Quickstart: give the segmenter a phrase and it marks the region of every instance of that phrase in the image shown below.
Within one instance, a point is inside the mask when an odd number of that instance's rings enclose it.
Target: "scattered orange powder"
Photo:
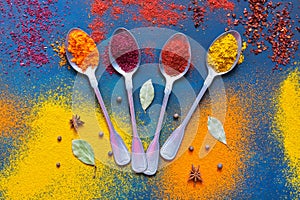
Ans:
[[[244,160],[248,159],[247,152],[247,137],[248,133],[243,131],[246,129],[248,122],[248,118],[244,116],[246,114],[245,110],[245,106],[241,103],[239,94],[233,91],[229,92],[227,91],[227,110],[224,127],[226,134],[228,144],[232,150],[230,150],[222,143],[218,142],[209,154],[201,160],[198,153],[207,132],[207,119],[211,112],[210,106],[208,104],[205,100],[201,103],[201,108],[198,132],[192,144],[191,144],[194,148],[193,152],[186,151],[181,157],[165,168],[163,173],[164,195],[169,195],[171,199],[197,199],[201,198],[206,199],[224,199],[229,192],[236,189],[236,185],[241,185],[245,168]],[[203,184],[197,183],[196,187],[192,181],[188,182],[189,174],[193,163],[196,166],[200,165],[200,172],[202,176]],[[216,170],[218,163],[222,163],[224,168],[220,171]]]
[[[26,111],[26,107],[23,103],[18,101],[19,97],[17,97],[4,91],[2,91],[0,98],[0,137],[13,138],[19,138],[20,140],[20,134],[18,134],[13,130],[17,130],[22,128],[24,123],[24,115],[23,115]]]
[[[68,47],[68,51],[72,54],[73,58],[70,60],[75,63],[84,71],[89,67],[95,68],[98,64],[99,60],[99,53],[96,45],[92,38],[89,35],[82,31],[78,30],[74,30],[69,33]]]
[[[52,44],[51,45],[53,49],[54,52],[56,52],[60,59],[59,63],[60,67],[61,67],[67,64],[66,54],[64,42],[61,43],[63,44],[59,44],[59,43],[57,40],[54,45],[54,43]]]

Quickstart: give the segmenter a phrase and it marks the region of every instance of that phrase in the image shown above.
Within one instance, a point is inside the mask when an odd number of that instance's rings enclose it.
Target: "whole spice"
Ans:
[[[73,114],[72,119],[70,119],[71,128],[74,128],[77,133],[78,129],[78,128],[84,124],[84,122],[80,120],[80,116],[74,115]]]
[[[176,76],[183,72],[188,66],[188,65],[190,54],[188,41],[186,41],[186,38],[182,35],[176,35],[165,44],[164,48],[162,51],[161,61],[164,68],[164,70],[168,75],[172,76]]]
[[[173,116],[174,119],[178,119],[179,118],[179,114],[177,113],[176,112]]]
[[[194,151],[194,147],[192,146],[190,146],[189,149],[190,152],[193,152]]]
[[[126,31],[122,31],[112,37],[111,44],[111,52],[117,63],[123,71],[128,72],[129,72],[133,71],[136,67],[138,63],[139,59],[139,52],[138,47],[133,37]]]
[[[57,139],[58,142],[61,142],[62,138],[61,136],[58,136]]]
[[[142,86],[140,90],[140,100],[143,110],[146,111],[146,110],[151,104],[154,98],[154,88],[152,82],[152,81],[150,78],[149,80],[145,82]]]
[[[192,0],[189,5],[188,7],[188,11],[189,11],[193,12],[192,19],[194,23],[194,27],[197,28],[202,25],[204,21],[204,17],[206,12],[205,6],[201,6],[198,4],[198,0]]]
[[[299,40],[294,39],[293,26],[295,21],[290,17],[290,11],[293,7],[293,3],[289,2],[285,4],[281,2],[275,3],[271,1],[259,0],[249,0],[249,9],[244,8],[243,15],[233,21],[233,25],[243,24],[245,29],[244,34],[247,39],[247,43],[252,44],[251,52],[257,55],[270,48],[265,41],[268,41],[272,48],[271,47],[272,55],[268,57],[275,63],[275,67],[272,69],[282,69],[278,67],[281,65],[285,66],[290,63],[291,59],[295,57],[295,53],[298,49],[299,44]],[[232,22],[228,19],[229,24]],[[228,17],[232,16],[229,13]]]
[[[217,166],[218,170],[222,170],[223,166],[222,163],[219,163]]]
[[[60,168],[61,163],[60,165],[59,161],[57,164],[56,162],[56,167],[59,168]]]
[[[122,97],[118,96],[116,100],[119,104],[120,103],[122,102]]]
[[[220,38],[212,44],[208,51],[208,64],[212,67],[213,67],[216,72],[225,72],[229,70],[231,70],[230,69],[237,58],[237,54],[238,50],[237,40],[235,38],[232,34],[228,34]]]
[[[81,68],[83,72],[89,67],[95,68],[98,64],[99,60],[99,53],[96,45],[92,38],[90,37],[84,32],[80,30],[72,30],[69,35],[68,42],[68,51],[72,54],[73,58],[70,60],[73,62],[80,68]]]
[[[189,177],[189,181],[193,181],[195,185],[197,182],[203,183],[202,182],[202,180],[201,175],[199,169],[200,171],[200,166],[197,167],[199,168],[195,168],[193,164],[192,167]]]

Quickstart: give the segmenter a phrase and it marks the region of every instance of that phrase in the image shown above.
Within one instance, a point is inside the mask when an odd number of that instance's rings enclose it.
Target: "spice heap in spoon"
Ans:
[[[165,73],[169,75],[170,76],[176,76],[180,74],[185,71],[186,67],[188,66],[188,62],[190,57],[190,52],[186,50],[189,49],[189,43],[186,42],[186,40],[183,35],[177,34],[173,39],[168,42],[164,48],[162,52],[162,62],[164,69]]]
[[[73,58],[72,57],[71,62],[74,62],[78,67],[82,69],[83,73],[89,67],[95,68],[98,64],[99,60],[99,53],[97,49],[96,45],[92,38],[91,38],[84,32],[78,29],[71,31],[68,38],[68,51],[72,54]]]
[[[231,68],[237,57],[238,49],[238,43],[235,37],[231,34],[228,34],[224,36],[219,38],[209,49],[208,56],[208,64],[212,67],[213,67],[215,71],[219,73],[228,71]],[[243,55],[241,55],[238,61],[238,64],[242,63],[244,59]],[[242,50],[245,48],[243,46]]]
[[[122,31],[115,35],[114,36],[111,42],[111,51],[112,55],[115,59],[120,68],[127,73],[128,72],[130,72],[134,70],[138,64],[139,60],[139,53],[137,44],[129,33],[125,31]]]

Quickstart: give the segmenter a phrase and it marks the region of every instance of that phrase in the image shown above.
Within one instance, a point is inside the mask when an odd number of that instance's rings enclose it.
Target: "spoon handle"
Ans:
[[[144,173],[144,174],[149,175],[154,175],[156,172],[158,167],[159,155],[159,147],[160,149],[159,142],[159,137],[163,121],[166,108],[168,101],[172,88],[173,82],[170,81],[169,83],[167,80],[166,87],[164,93],[164,97],[162,105],[160,112],[160,114],[156,130],[155,135],[147,150],[146,154],[147,160],[147,169]]]
[[[130,112],[131,118],[133,135],[132,142],[132,168],[134,172],[139,173],[143,172],[147,167],[146,155],[145,154],[143,146],[138,134],[137,130],[135,112],[132,93],[133,86],[132,82],[132,78],[131,76],[129,77],[125,77],[125,82],[127,93],[129,105]]]
[[[113,153],[114,158],[116,163],[117,164],[121,166],[128,164],[130,161],[130,155],[126,146],[124,142],[120,136],[115,130],[113,126],[107,111],[102,97],[98,88],[99,87],[94,87],[94,91],[104,115],[110,132],[110,141]]]
[[[191,107],[187,115],[181,125],[170,135],[161,148],[160,153],[163,158],[167,160],[173,160],[175,157],[181,144],[185,131],[185,129],[187,125],[198,105],[200,101],[205,93],[207,89],[211,84],[215,76],[209,74],[204,82],[203,86]]]

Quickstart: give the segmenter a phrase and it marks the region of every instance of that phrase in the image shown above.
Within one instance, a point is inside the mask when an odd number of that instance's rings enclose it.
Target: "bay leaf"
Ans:
[[[209,115],[208,120],[208,129],[211,135],[216,139],[226,145],[227,145],[225,132],[222,124],[219,120],[213,117],[210,117]]]
[[[152,81],[150,78],[149,80],[145,82],[142,86],[140,90],[140,100],[142,107],[144,111],[150,106],[154,98],[154,88],[152,82]]]
[[[94,152],[90,144],[87,142],[83,140],[79,139],[72,141],[72,149],[73,153],[79,160],[88,165],[96,166],[95,165]]]

